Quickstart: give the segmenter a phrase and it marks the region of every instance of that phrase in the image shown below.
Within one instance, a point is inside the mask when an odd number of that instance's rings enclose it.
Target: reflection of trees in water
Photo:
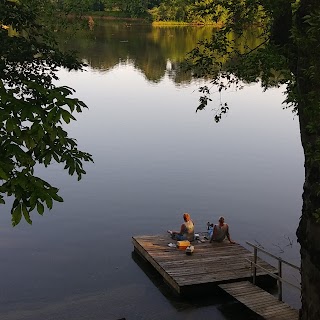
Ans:
[[[168,71],[168,77],[173,81],[178,84],[186,84],[190,83],[193,77],[191,71],[186,71],[182,68],[181,67],[181,63],[171,62],[170,63],[171,67]]]
[[[158,82],[166,75],[177,84],[188,83],[192,80],[192,71],[187,72],[181,67],[181,63],[185,60],[186,54],[196,47],[198,41],[212,38],[214,28],[210,27],[153,27],[149,25],[129,25],[121,23],[100,22],[95,24],[94,30],[90,32],[89,28],[83,29],[78,31],[75,36],[67,33],[61,36],[61,46],[65,49],[69,49],[76,50],[81,58],[85,60],[92,68],[106,71],[111,69],[120,64],[131,64],[137,69],[141,71],[149,81]],[[235,43],[241,50],[241,46],[247,45],[242,41],[236,39]],[[168,68],[167,61],[170,61],[170,68]],[[250,41],[253,41],[253,37],[250,37]]]

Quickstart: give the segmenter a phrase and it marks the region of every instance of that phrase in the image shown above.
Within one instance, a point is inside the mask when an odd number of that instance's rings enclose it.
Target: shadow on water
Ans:
[[[132,259],[159,290],[162,294],[178,312],[187,310],[207,307],[211,307],[215,308],[223,315],[225,319],[232,320],[258,320],[263,319],[245,306],[238,302],[221,289],[214,290],[210,293],[205,289],[202,294],[198,292],[195,294],[182,297],[173,292],[167,284],[163,280],[162,276],[153,268],[151,264],[139,255],[136,251],[132,251]]]

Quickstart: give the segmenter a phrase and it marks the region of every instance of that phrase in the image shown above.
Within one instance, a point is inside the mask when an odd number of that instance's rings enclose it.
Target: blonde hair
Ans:
[[[184,213],[183,216],[183,218],[185,221],[186,222],[190,220],[190,214],[188,213]]]

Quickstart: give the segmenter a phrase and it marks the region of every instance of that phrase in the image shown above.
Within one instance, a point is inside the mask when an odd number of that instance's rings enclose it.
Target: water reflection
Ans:
[[[98,20],[92,32],[87,26],[79,31],[76,39],[67,33],[61,36],[60,41],[64,49],[75,50],[80,54],[78,55],[89,64],[91,68],[103,71],[107,71],[118,65],[131,64],[138,70],[142,72],[149,81],[156,83],[160,82],[166,75],[177,84],[184,83],[190,83],[192,79],[192,72],[181,70],[180,65],[186,59],[186,54],[196,47],[199,41],[203,41],[211,39],[214,33],[214,28],[209,26],[193,27],[189,26],[179,27],[153,27],[149,25],[137,25],[129,26],[125,23],[104,22],[103,20]],[[256,39],[255,34],[261,30],[255,29],[253,30],[248,30],[243,37],[238,38],[234,35],[230,35],[234,40],[234,50],[242,51],[246,48],[250,48],[256,46]]]
[[[98,26],[96,22],[95,32],[81,31],[78,39],[65,37],[64,46],[79,50],[81,57],[91,63],[85,72],[59,71],[60,83],[77,89],[77,95],[90,106],[68,128],[72,137],[76,137],[81,147],[94,155],[95,163],[87,167],[87,174],[80,183],[67,176],[58,165],[47,169],[37,168],[39,174],[59,188],[66,202],[57,204],[42,217],[34,213],[32,227],[23,222],[13,230],[10,224],[10,207],[4,207],[0,219],[1,280],[0,305],[0,318],[8,320],[78,319],[113,320],[124,317],[131,320],[170,319],[237,319],[242,311],[230,301],[225,305],[214,297],[209,296],[205,299],[180,300],[169,293],[167,287],[132,257],[131,235],[160,233],[174,225],[179,225],[182,211],[189,211],[195,219],[197,228],[202,232],[208,220],[216,220],[221,213],[228,217],[233,237],[242,245],[246,240],[257,241],[270,251],[279,256],[277,245],[286,250],[281,257],[299,265],[299,249],[295,240],[295,231],[301,210],[301,196],[304,174],[298,123],[288,110],[281,110],[282,95],[281,90],[271,90],[263,94],[257,85],[248,87],[241,92],[228,92],[229,105],[233,107],[225,120],[218,125],[214,125],[211,110],[195,114],[198,99],[197,84],[185,85],[192,77],[176,72],[186,52],[198,41],[196,34],[207,30],[195,28],[152,29],[146,25],[127,28],[123,25]],[[295,306],[299,306],[299,294],[286,291],[285,300]],[[293,247],[286,247],[285,235],[293,240]],[[214,99],[213,106],[220,101]]]

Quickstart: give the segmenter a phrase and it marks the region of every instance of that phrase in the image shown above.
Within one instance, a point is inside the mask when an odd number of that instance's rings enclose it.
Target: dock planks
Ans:
[[[247,281],[242,282],[222,284],[218,286],[228,293],[240,302],[245,305],[257,314],[261,316],[267,320],[298,320],[298,311],[292,308],[283,302],[278,300],[272,295],[258,287]]]
[[[251,278],[251,264],[244,259],[252,259],[253,254],[249,250],[238,244],[231,244],[227,241],[220,243],[211,243],[208,241],[204,243],[193,243],[195,250],[191,256],[185,254],[184,250],[169,247],[167,243],[174,242],[168,235],[155,235],[151,236],[136,236],[132,238],[134,249],[158,271],[169,286],[178,294],[183,294],[191,291],[196,287],[203,285],[211,285],[216,286],[224,283],[248,280]],[[258,258],[258,263],[270,272],[276,274],[277,270],[266,262]],[[268,275],[262,270],[257,269],[257,278]]]

